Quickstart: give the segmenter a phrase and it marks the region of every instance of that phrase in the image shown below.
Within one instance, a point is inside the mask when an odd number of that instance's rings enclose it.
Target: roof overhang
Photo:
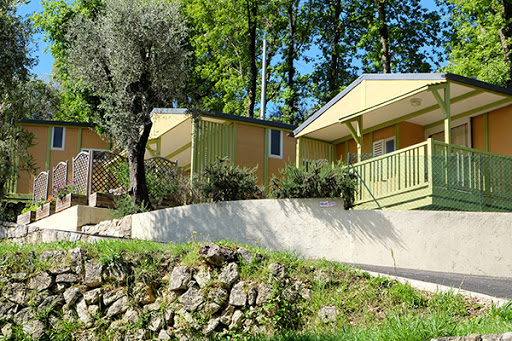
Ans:
[[[468,116],[474,116],[512,104],[512,91],[486,83],[451,74],[435,74],[428,79],[425,75],[425,83],[362,109],[343,112],[339,110],[335,112],[334,102],[322,112],[327,114],[331,109],[331,119],[315,129],[305,129],[301,125],[294,133],[296,137],[306,137],[331,142],[335,142],[350,135],[350,128],[345,124],[362,119],[363,133],[376,130],[400,122],[405,121],[424,126],[434,126],[443,122],[444,115],[435,96],[436,91],[444,102],[444,87],[450,87],[450,111],[452,119]],[[383,77],[379,75],[372,79],[387,80],[382,86],[390,87],[404,81],[404,78],[394,77]],[[375,87],[372,91],[366,93],[365,96],[378,96],[379,87]],[[348,92],[338,99],[339,101],[348,96]]]

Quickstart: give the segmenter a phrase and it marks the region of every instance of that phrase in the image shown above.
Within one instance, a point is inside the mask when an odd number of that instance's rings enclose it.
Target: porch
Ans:
[[[357,178],[356,209],[374,209],[379,207],[390,209],[455,210],[468,211],[512,211],[512,157],[495,154],[428,139],[427,141],[390,153],[349,165]]]

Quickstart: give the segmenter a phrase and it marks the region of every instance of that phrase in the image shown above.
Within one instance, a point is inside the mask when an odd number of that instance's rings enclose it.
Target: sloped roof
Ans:
[[[402,119],[418,124],[425,125],[442,119],[442,113],[431,91],[440,85],[450,83],[450,92],[452,116],[454,116],[474,110],[473,114],[478,114],[478,109],[487,110],[510,104],[512,90],[453,74],[431,73],[433,74],[364,74],[351,84],[343,91],[330,101],[293,132],[295,137],[309,137],[331,142],[349,134],[348,128],[338,123],[348,122],[364,115],[363,129],[368,129],[382,125],[389,121]],[[411,102],[413,98],[415,102],[414,107]]]

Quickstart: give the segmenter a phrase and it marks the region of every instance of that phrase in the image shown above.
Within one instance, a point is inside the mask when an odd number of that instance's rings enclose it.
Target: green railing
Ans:
[[[428,146],[428,141],[403,149],[354,164],[354,167],[365,182],[369,190],[365,189],[362,183],[358,184],[356,199],[356,204],[371,201],[373,201],[370,191],[377,200],[392,196],[398,194],[428,186],[430,182],[428,175],[428,169],[429,165],[426,158]]]
[[[387,154],[354,164],[354,167],[360,175],[365,184],[359,183],[356,198],[356,205],[369,208],[374,206],[372,194],[382,207],[465,210],[470,211],[507,211],[512,210],[512,157],[495,154],[455,145],[450,145],[430,139],[425,142]]]
[[[503,206],[501,201],[508,200],[512,200],[512,157],[491,153],[455,145],[449,145],[435,141],[433,143],[433,160],[435,169],[444,169],[444,172],[434,172],[433,186],[437,188],[441,188],[480,197],[479,199],[482,206]]]
[[[332,164],[336,161],[335,146],[329,143],[310,139],[300,138],[297,143],[298,143],[297,158],[297,166],[303,166],[307,167],[310,163],[319,161],[320,160],[325,160]]]

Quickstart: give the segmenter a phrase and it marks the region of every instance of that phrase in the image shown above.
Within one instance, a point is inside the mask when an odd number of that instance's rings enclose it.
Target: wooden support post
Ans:
[[[197,170],[198,164],[197,154],[198,142],[198,133],[199,135],[198,122],[194,120],[193,119],[192,131],[192,135],[191,156],[191,165],[190,170],[191,182]]]
[[[296,166],[297,168],[301,166],[301,161],[302,143],[302,138],[298,138],[296,142]]]
[[[362,133],[363,129],[362,116],[359,116],[356,120],[356,128],[353,127],[351,122],[345,122],[349,130],[357,145],[358,162],[362,161],[361,160],[362,153],[363,147],[363,138]]]

